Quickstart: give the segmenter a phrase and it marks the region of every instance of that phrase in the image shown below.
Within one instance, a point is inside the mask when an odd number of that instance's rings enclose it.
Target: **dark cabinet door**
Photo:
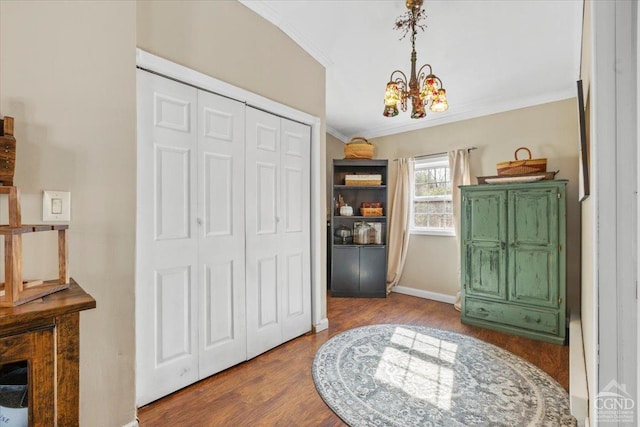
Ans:
[[[333,246],[332,267],[332,280],[331,287],[332,295],[337,296],[351,296],[359,294],[359,271],[360,249],[356,246]]]
[[[384,246],[369,246],[360,248],[359,276],[360,280],[360,294],[363,296],[385,296],[386,292],[386,250]]]

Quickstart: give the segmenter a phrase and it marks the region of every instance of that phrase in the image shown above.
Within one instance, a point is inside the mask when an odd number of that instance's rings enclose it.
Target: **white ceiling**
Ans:
[[[417,67],[429,62],[447,91],[450,109],[443,113],[428,112],[426,119],[410,119],[408,111],[390,119],[382,116],[385,86],[393,70],[400,69],[406,74],[410,73],[410,39],[394,28],[395,19],[407,10],[402,0],[239,0],[244,4],[280,28],[326,68],[326,110],[327,132],[346,142],[353,136],[378,137],[568,98],[576,97],[576,82],[579,78],[583,0],[425,0],[427,30],[418,33],[416,41]]]

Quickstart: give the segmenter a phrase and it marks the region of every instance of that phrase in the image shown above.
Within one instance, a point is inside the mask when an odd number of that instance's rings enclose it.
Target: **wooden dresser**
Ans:
[[[79,311],[96,308],[96,301],[71,278],[69,288],[46,296],[41,299],[14,307],[0,308],[0,365],[26,362],[28,381],[28,414],[29,426],[79,426]]]

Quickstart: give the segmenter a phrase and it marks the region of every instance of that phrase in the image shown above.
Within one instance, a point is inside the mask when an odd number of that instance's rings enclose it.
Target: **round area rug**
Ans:
[[[329,407],[345,422],[351,426],[448,426],[574,426],[576,420],[570,415],[568,393],[553,379],[537,367],[509,352],[474,338],[446,331],[412,325],[374,325],[354,329],[341,333],[330,339],[318,350],[313,363],[312,373],[317,390]]]

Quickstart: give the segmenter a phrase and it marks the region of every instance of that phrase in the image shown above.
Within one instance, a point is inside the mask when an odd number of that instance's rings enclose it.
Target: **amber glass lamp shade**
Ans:
[[[445,89],[439,89],[436,95],[433,99],[431,104],[430,109],[435,112],[445,112],[448,108],[448,103]]]
[[[422,87],[420,95],[421,99],[426,100],[431,100],[437,95],[436,80],[435,76],[430,75],[426,77]]]
[[[412,104],[412,109],[411,118],[414,119],[418,119],[423,118],[426,116],[425,107],[424,103],[420,100],[414,100]]]
[[[397,84],[392,81],[387,84],[385,94],[384,102],[385,106],[383,114],[386,117],[392,117],[398,115],[398,110],[397,105],[400,100],[400,91]]]

